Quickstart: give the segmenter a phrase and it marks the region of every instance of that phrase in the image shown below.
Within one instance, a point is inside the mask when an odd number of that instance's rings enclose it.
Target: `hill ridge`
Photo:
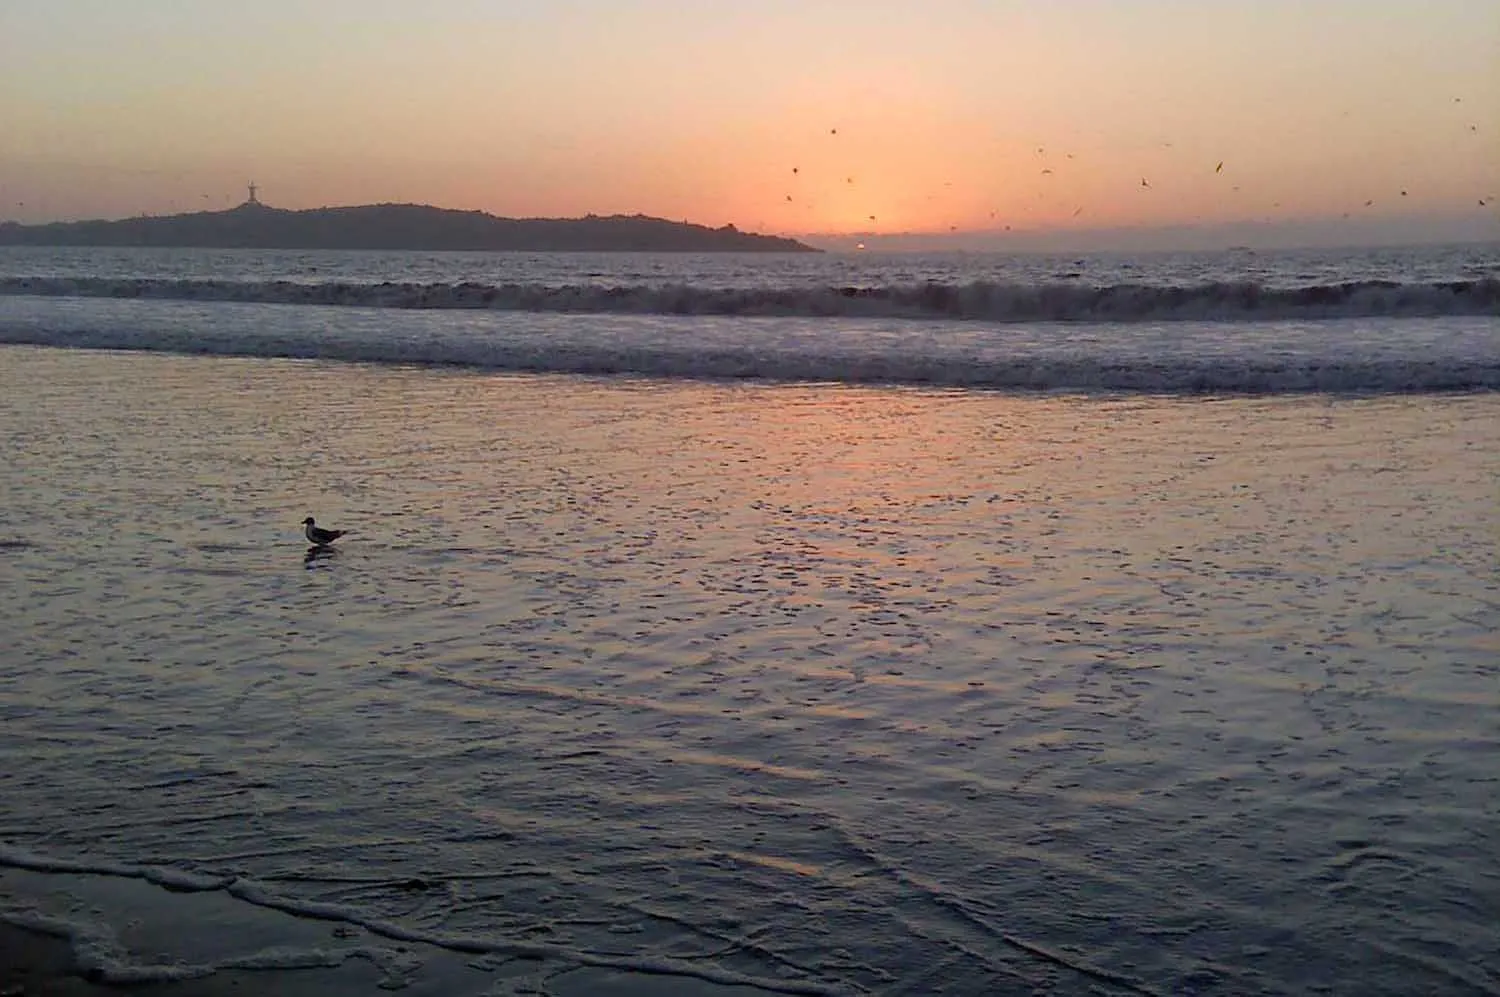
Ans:
[[[820,252],[815,248],[789,238],[744,232],[731,224],[717,228],[645,215],[589,215],[579,218],[507,218],[483,212],[410,203],[388,203],[292,210],[249,201],[225,210],[111,220],[91,220],[37,224],[0,223],[0,245],[282,249],[324,250],[335,249],[462,251],[601,252]]]

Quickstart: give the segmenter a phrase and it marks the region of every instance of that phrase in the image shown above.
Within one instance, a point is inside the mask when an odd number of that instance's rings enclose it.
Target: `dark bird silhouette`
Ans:
[[[1224,161],[1220,161],[1216,166],[1215,171],[1216,174],[1221,173],[1224,165]]]
[[[316,526],[314,518],[310,516],[303,521],[305,528],[305,534],[309,542],[317,546],[325,546],[350,532],[346,530],[328,530]]]
[[[1149,189],[1151,186],[1146,178],[1142,178],[1140,183],[1141,187]]]

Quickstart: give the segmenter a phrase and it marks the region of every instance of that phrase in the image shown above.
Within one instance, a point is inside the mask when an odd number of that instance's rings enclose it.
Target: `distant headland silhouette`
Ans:
[[[820,252],[793,239],[743,232],[732,225],[714,228],[642,215],[587,216],[582,218],[505,218],[478,211],[465,211],[410,204],[389,204],[298,210],[277,209],[259,201],[252,184],[248,200],[229,210],[131,218],[36,224],[0,223],[0,245],[292,249],[577,252]]]

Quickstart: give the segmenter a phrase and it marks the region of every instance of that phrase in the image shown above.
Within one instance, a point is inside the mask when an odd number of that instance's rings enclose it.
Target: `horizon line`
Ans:
[[[483,208],[461,208],[414,201],[389,201],[296,208],[277,207],[255,197],[228,208],[175,211],[167,214],[143,213],[112,218],[76,218],[26,222],[0,218],[0,226],[25,228],[225,214],[248,209],[291,213],[401,207],[486,216],[501,221],[543,221],[572,222],[615,219],[642,219],[717,231],[733,230],[744,235],[828,245],[836,244],[839,249],[870,252],[899,251],[901,247],[865,246],[865,242],[925,242],[937,245],[923,251],[981,251],[1003,247],[976,243],[1047,242],[1046,251],[1091,251],[1079,242],[1157,240],[1179,238],[1222,242],[1232,238],[1310,239],[1307,243],[1288,242],[1243,248],[1354,248],[1364,245],[1405,245],[1482,244],[1500,242],[1500,221],[1487,212],[1500,204],[1485,198],[1477,211],[1351,215],[1347,213],[1160,223],[1129,223],[1090,227],[1076,225],[927,229],[905,229],[892,231],[764,230],[744,227],[736,222],[715,225],[640,211],[565,215],[502,215]],[[1478,226],[1483,231],[1397,232],[1399,226],[1457,226],[1466,229]],[[1341,236],[1337,228],[1358,228]],[[1164,245],[1156,248],[1169,252],[1174,246]],[[1220,249],[1242,248],[1233,244]]]

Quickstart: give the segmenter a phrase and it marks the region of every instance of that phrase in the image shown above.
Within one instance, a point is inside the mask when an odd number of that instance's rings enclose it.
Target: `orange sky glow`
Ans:
[[[290,208],[392,201],[425,203],[518,216],[642,213],[777,233],[863,236],[1208,225],[1306,219],[1468,219],[1500,238],[1500,205],[1479,205],[1500,189],[1500,5],[1465,2],[1189,0],[937,0],[921,5],[890,0],[753,0],[725,6],[662,0],[443,0],[419,8],[393,0],[176,4],[65,0],[7,0],[0,14],[0,217],[30,221],[219,209],[238,203],[253,178],[267,203]]]

